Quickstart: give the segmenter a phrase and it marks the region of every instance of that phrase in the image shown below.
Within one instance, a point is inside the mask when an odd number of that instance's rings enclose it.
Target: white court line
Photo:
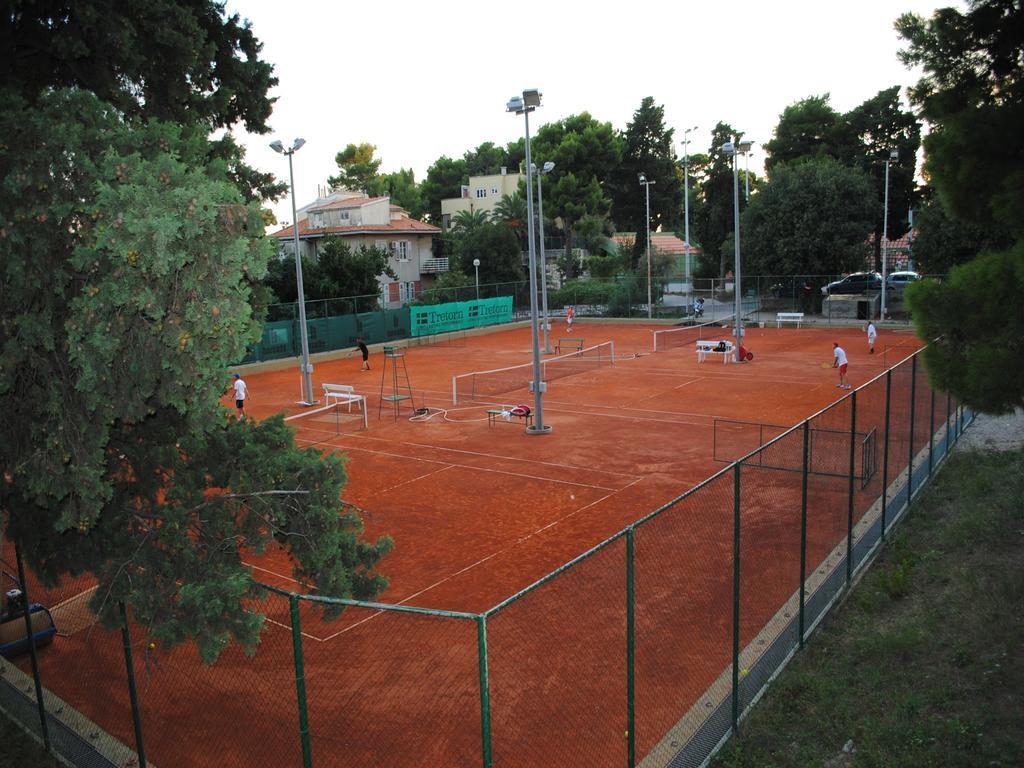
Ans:
[[[551,521],[532,532],[524,535],[511,544],[490,554],[407,596],[393,604],[402,605],[455,578],[522,544],[532,538],[613,496],[621,491],[613,490],[611,492],[561,517]],[[325,637],[311,635],[303,630],[302,635],[318,642],[327,642],[375,618],[386,611],[376,610],[368,616],[339,631]],[[299,583],[292,577],[286,576],[254,564],[243,563],[252,569],[265,572],[290,582]],[[266,621],[290,631],[290,627],[267,617]],[[637,478],[620,490],[624,491],[644,478]]]
[[[411,457],[407,455],[355,446],[337,446],[338,450],[356,451],[402,459],[406,461],[418,461],[444,465],[442,469],[453,467],[505,475],[520,478],[539,480],[558,484],[609,491],[615,491],[615,488],[554,478],[540,476],[507,470],[503,470],[429,458]],[[593,471],[583,467],[564,465],[556,465],[566,469],[582,471]],[[527,461],[513,457],[490,457],[508,460]],[[627,478],[635,478],[635,475],[627,475],[623,473],[611,473],[604,474],[617,474]],[[447,449],[443,450],[451,450],[463,453],[475,453],[458,449]],[[419,445],[410,443],[402,443],[408,445]],[[546,464],[546,462],[532,462],[535,463]],[[392,445],[396,441],[389,441]],[[431,446],[436,450],[437,446]],[[482,456],[486,454],[476,454]]]
[[[616,494],[619,491],[614,491],[589,503],[560,518],[554,520],[535,530],[521,537],[507,547],[500,549],[414,593],[404,598],[396,604],[402,605],[451,580],[520,545],[530,539]],[[367,622],[383,611],[379,611],[323,639],[325,642],[335,638]],[[623,488],[623,492],[643,478],[638,478]]]

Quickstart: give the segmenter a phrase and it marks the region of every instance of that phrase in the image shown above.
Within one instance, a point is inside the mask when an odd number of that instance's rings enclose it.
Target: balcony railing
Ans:
[[[449,258],[430,258],[422,261],[420,265],[420,273],[439,273],[449,271]]]

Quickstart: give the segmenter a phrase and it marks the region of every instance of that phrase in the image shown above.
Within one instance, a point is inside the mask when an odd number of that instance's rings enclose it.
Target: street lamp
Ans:
[[[899,157],[899,153],[896,149],[892,149],[889,154],[889,158],[885,161],[885,179],[884,198],[883,231],[881,246],[882,268],[881,295],[881,318],[885,319],[887,315],[886,288],[888,239],[887,234],[889,187],[889,173],[890,163],[898,161]]]
[[[474,258],[472,263],[475,269],[476,295],[477,301],[480,298],[479,293],[479,267],[481,262],[479,258]]]
[[[724,155],[731,156],[734,179],[734,280],[735,320],[734,324],[736,361],[741,363],[740,348],[743,333],[742,324],[742,309],[741,302],[742,296],[741,273],[740,244],[739,189],[738,180],[738,154],[746,154],[750,152],[753,142],[748,140],[738,141],[734,138],[733,142],[726,142],[721,148]]]
[[[538,331],[536,248],[533,215],[533,197],[531,149],[529,131],[529,114],[541,105],[541,92],[537,89],[527,89],[522,92],[522,96],[513,96],[506,105],[507,112],[524,115],[525,127],[525,144],[527,176],[527,213],[530,290],[531,327],[533,360],[533,380],[529,383],[534,394],[534,423],[526,429],[527,434],[544,434],[551,431],[551,427],[543,423],[543,393],[546,389],[546,384],[542,379]]]
[[[305,140],[297,137],[289,149],[285,149],[280,139],[274,141],[269,145],[274,151],[288,156],[291,194],[292,198],[294,247],[295,259],[302,359],[302,398],[301,405],[309,406],[315,404],[311,376],[313,368],[309,358],[309,346],[308,342],[304,291],[298,228],[292,156],[297,151],[305,144]]]
[[[689,309],[692,294],[689,229],[688,198],[688,145],[690,141],[688,137],[689,133],[697,129],[696,126],[684,130],[684,139],[683,143],[684,153],[684,230],[685,250],[684,261],[685,281],[688,286],[686,302],[687,309]]]
[[[648,180],[643,172],[638,175],[640,185],[645,187],[646,209],[646,248],[647,270],[647,288],[648,318],[652,319],[652,272],[650,238],[650,215],[649,192],[649,186],[657,182],[653,180]]]
[[[544,230],[542,176],[552,171],[555,166],[553,162],[547,161],[540,170],[533,166],[533,172],[537,174],[538,188],[538,203],[539,209],[538,214],[539,226],[541,278],[542,310],[542,321],[544,332],[544,354],[552,354],[550,343],[548,305],[546,278],[546,252]]]

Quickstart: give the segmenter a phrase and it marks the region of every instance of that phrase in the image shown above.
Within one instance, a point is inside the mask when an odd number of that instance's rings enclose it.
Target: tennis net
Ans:
[[[533,376],[533,363],[528,363],[509,367],[469,373],[454,376],[452,382],[452,393],[453,403],[482,398],[528,388]],[[614,364],[614,341],[608,341],[575,352],[541,361],[541,378],[546,382],[590,371]]]
[[[719,339],[722,335],[722,326],[731,326],[734,315],[729,315],[722,318],[700,324],[675,327],[654,332],[653,348],[654,352],[664,351],[690,345],[695,342],[713,337]]]
[[[729,463],[746,457],[745,464],[780,470],[803,471],[803,437],[791,428],[778,425],[720,419],[715,419],[713,434],[713,454],[715,460]],[[809,474],[843,477],[848,476],[851,432],[824,428],[810,428],[808,438],[808,470]],[[854,475],[865,488],[876,472],[878,463],[877,430],[873,428],[867,433],[855,433]],[[787,438],[775,439],[785,434]]]

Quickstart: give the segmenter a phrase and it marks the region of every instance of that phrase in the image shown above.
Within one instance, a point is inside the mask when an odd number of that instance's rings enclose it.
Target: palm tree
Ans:
[[[452,227],[456,229],[468,232],[490,221],[490,214],[484,210],[465,210],[457,213],[452,219]]]
[[[527,219],[528,213],[526,199],[517,191],[510,194],[505,194],[495,206],[493,212],[493,218],[502,221],[515,232],[520,241],[525,242],[527,234]]]

